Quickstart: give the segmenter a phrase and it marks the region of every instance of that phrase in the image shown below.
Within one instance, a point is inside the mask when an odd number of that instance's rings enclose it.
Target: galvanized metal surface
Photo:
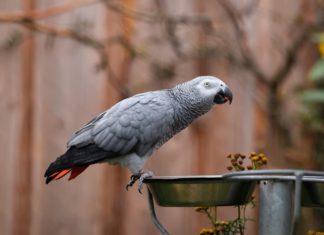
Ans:
[[[166,176],[154,177],[145,181],[153,194],[156,201],[160,206],[219,206],[244,204],[249,198],[256,183],[261,180],[267,180],[296,181],[295,172],[304,172],[301,176],[302,181],[301,194],[301,206],[312,207],[324,207],[324,172],[303,171],[289,170],[255,170],[257,171],[238,172],[222,175],[190,176]]]
[[[295,170],[282,170],[259,170],[229,173],[221,176],[217,175],[197,176],[175,176],[153,177],[144,181],[152,193],[156,202],[162,206],[213,206],[238,205],[246,203],[250,197],[257,182],[261,182],[260,187],[260,211],[259,234],[265,235],[272,234],[281,235],[294,234],[299,220],[301,206],[324,207],[324,172]],[[157,220],[153,207],[150,207],[152,218]],[[167,234],[160,229],[158,224],[157,226],[162,234]],[[151,197],[152,206],[153,201]]]
[[[300,205],[301,206],[310,207],[324,207],[324,172],[314,171],[306,171],[298,170],[285,169],[281,170],[260,170],[241,172],[236,172],[230,173],[223,175],[224,178],[237,179],[250,181],[253,180],[277,180],[284,181],[295,182],[295,200],[296,202],[294,206],[294,216],[297,220]]]
[[[324,183],[320,182],[310,182],[312,181],[304,182],[303,180],[302,189],[302,206],[309,207],[324,207]]]
[[[246,204],[250,198],[256,184],[256,182],[251,181],[225,180],[220,176],[214,176],[212,177],[187,177],[163,179],[157,178],[150,179],[148,183],[148,187],[153,194],[154,198],[158,205],[172,207],[186,207],[209,206],[225,206]]]
[[[293,197],[293,182],[280,181],[266,180],[260,182],[260,199],[259,214],[260,218],[259,223],[259,234],[266,235],[286,235],[291,234],[292,228],[292,219]]]

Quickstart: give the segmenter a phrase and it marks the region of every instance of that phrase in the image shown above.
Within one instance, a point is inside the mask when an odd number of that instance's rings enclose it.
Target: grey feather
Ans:
[[[134,135],[130,140],[126,142],[122,149],[120,153],[122,154],[120,155],[125,155],[125,154],[130,152],[134,147],[138,141],[136,137]]]

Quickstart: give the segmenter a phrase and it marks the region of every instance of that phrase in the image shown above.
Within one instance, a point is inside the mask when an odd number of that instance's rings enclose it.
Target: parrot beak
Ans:
[[[222,104],[227,102],[228,100],[230,105],[231,104],[233,99],[233,94],[231,90],[226,86],[220,90],[215,96],[214,99],[214,103],[218,104]]]

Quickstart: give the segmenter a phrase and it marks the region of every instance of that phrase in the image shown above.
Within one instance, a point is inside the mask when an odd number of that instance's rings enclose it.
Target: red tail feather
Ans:
[[[63,177],[71,171],[71,169],[67,169],[60,171],[54,178],[54,180],[57,180]]]
[[[46,183],[48,183],[52,181],[52,180],[56,180],[60,179],[66,175],[70,172],[72,173],[68,179],[69,180],[73,179],[83,172],[88,166],[88,165],[86,166],[73,167],[70,169],[66,169],[52,173],[51,175],[47,176]]]
[[[87,166],[73,167],[72,167],[71,171],[72,169],[72,171],[70,176],[68,180],[72,180],[73,179],[83,172],[89,165],[85,165]]]

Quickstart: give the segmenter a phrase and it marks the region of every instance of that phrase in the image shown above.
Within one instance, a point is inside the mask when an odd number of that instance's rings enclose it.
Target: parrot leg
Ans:
[[[152,178],[150,177],[154,176],[153,172],[149,171],[144,171],[146,172],[142,172],[142,174],[140,176],[138,184],[138,189],[139,193],[141,193],[142,195],[141,189],[142,191],[144,180],[147,178]]]
[[[141,171],[135,174],[131,175],[130,180],[126,187],[126,189],[127,191],[129,187],[132,187],[137,180],[139,181],[138,186],[138,190],[141,194],[142,193],[141,191],[143,187],[144,180],[153,176],[154,174],[150,171]]]

